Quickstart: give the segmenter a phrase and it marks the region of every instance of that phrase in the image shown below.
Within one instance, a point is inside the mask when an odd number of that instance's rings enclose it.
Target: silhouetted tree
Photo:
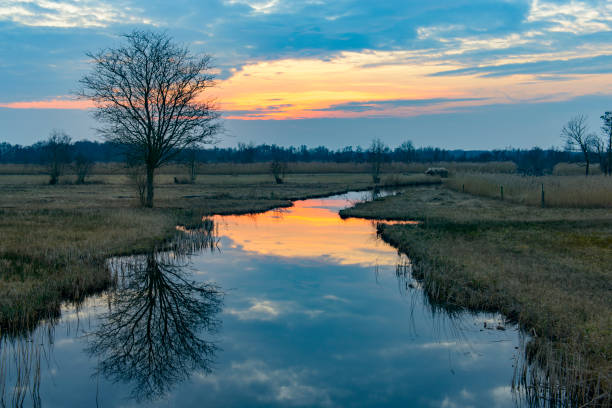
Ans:
[[[281,184],[284,182],[284,178],[287,170],[287,163],[283,159],[275,158],[270,164],[270,170],[275,180],[276,184]]]
[[[44,143],[45,161],[47,164],[48,172],[50,177],[49,184],[54,185],[59,182],[59,178],[64,172],[65,167],[70,161],[71,157],[71,139],[65,132],[58,130],[53,130],[48,138]]]
[[[568,121],[566,125],[564,125],[561,131],[561,137],[565,140],[568,150],[573,151],[580,151],[583,155],[585,163],[585,175],[588,176],[590,168],[590,159],[593,147],[595,143],[595,136],[588,133],[587,117],[584,115],[578,115]]]
[[[93,166],[93,161],[83,154],[79,153],[75,158],[74,165],[74,170],[77,176],[76,184],[81,184],[85,183],[85,179],[90,173]]]
[[[97,107],[93,116],[105,124],[100,131],[106,139],[125,146],[132,159],[143,164],[146,171],[146,207],[152,207],[154,198],[154,178],[155,170],[173,158],[184,149],[210,142],[219,128],[217,120],[219,115],[211,103],[203,101],[203,92],[213,85],[213,77],[210,73],[210,57],[206,55],[199,57],[192,56],[187,49],[174,44],[167,34],[136,30],[124,36],[128,44],[115,49],[106,49],[87,54],[93,61],[93,71],[80,80],[82,87],[79,96],[95,101]]]
[[[385,160],[385,155],[389,149],[385,145],[382,140],[377,138],[373,140],[371,145],[368,151],[368,160],[371,165],[371,172],[372,178],[374,183],[380,183],[380,174],[384,160]]]
[[[596,143],[596,148],[602,170],[607,176],[612,176],[612,112],[606,112],[600,117],[603,121],[602,128],[603,138],[598,140]]]

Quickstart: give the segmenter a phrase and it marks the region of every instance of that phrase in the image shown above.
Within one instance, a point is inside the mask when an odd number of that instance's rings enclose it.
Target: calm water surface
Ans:
[[[118,279],[116,291],[89,298],[80,307],[64,306],[60,320],[41,324],[30,337],[2,341],[1,382],[5,405],[57,407],[118,406],[209,407],[304,406],[504,407],[515,406],[510,388],[520,335],[513,326],[501,331],[483,327],[497,327],[500,316],[483,314],[450,314],[430,306],[410,273],[410,262],[376,237],[375,226],[371,221],[338,218],[337,211],[364,197],[361,192],[346,195],[296,202],[294,207],[257,215],[213,217],[216,234],[196,245],[177,245],[174,251],[112,261]]]

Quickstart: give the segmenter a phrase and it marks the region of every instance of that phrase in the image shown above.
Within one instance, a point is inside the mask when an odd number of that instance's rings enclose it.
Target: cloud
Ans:
[[[254,298],[249,300],[250,306],[242,309],[236,308],[227,309],[227,313],[237,316],[241,320],[252,320],[269,321],[274,320],[286,314],[291,313],[303,314],[311,318],[315,318],[324,312],[323,311],[303,308],[293,302],[279,301],[263,300]]]
[[[240,389],[244,392],[252,391],[254,399],[264,403],[279,403],[284,406],[332,406],[329,390],[308,382],[318,373],[307,370],[289,367],[280,369],[272,368],[262,361],[258,360],[247,360],[242,362],[232,362],[230,371],[217,373],[217,377],[222,376],[222,381],[216,380],[220,383],[232,384],[231,389]],[[204,382],[212,381],[209,377],[200,376],[200,380]]]
[[[333,105],[326,108],[316,109],[312,109],[313,111],[326,112],[333,111],[356,112],[378,111],[390,108],[425,106],[436,105],[446,103],[481,101],[487,98],[428,98],[426,99],[403,99],[385,100],[358,102],[350,102]]]
[[[228,0],[226,3],[230,5],[239,4],[245,5],[249,7],[255,13],[261,13],[266,14],[274,12],[277,9],[281,2],[280,0],[265,0],[261,1],[247,0]]]
[[[280,302],[276,302],[267,300],[250,299],[251,306],[245,309],[237,309],[233,308],[227,310],[227,313],[237,316],[241,320],[274,320],[282,313],[287,312],[287,307]]]
[[[81,28],[106,27],[112,24],[154,24],[151,19],[135,16],[136,10],[126,6],[117,7],[99,0],[65,0],[61,1],[41,0],[0,0],[0,21],[9,21],[26,26],[43,27],[68,28],[81,27]]]
[[[551,60],[538,61],[534,62],[505,64],[473,67],[436,72],[429,75],[432,76],[452,76],[475,75],[486,77],[496,77],[523,74],[554,74],[566,76],[573,74],[607,74],[612,73],[612,55],[601,55],[593,57]]]
[[[548,30],[552,32],[562,32],[576,34],[586,34],[612,30],[612,5],[606,1],[599,1],[590,4],[582,1],[572,1],[561,3],[548,1],[532,0],[531,7],[527,20],[529,22],[541,22],[545,23]]]
[[[56,98],[56,99],[33,101],[10,102],[0,103],[0,107],[14,109],[72,109],[83,110],[93,108],[94,106],[93,102],[85,100],[78,100],[63,98]]]

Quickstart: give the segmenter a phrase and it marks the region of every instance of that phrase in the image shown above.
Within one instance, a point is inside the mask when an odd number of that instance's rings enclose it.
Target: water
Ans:
[[[120,406],[200,407],[317,406],[504,407],[516,405],[510,388],[520,335],[512,325],[497,331],[501,316],[486,314],[450,313],[430,306],[410,273],[410,262],[376,237],[374,222],[354,219],[340,220],[336,211],[362,198],[361,192],[340,196],[296,202],[294,207],[255,215],[214,217],[215,235],[182,232],[186,240],[172,251],[116,260],[111,265],[117,276],[117,290],[89,298],[79,307],[65,305],[60,320],[42,323],[29,337],[3,340],[0,368],[4,404],[47,407]]]

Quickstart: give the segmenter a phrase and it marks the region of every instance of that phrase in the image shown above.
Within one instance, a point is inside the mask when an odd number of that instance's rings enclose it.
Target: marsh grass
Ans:
[[[343,217],[355,216],[380,219],[413,219],[423,221],[417,225],[392,225],[381,223],[378,229],[380,236],[410,258],[415,276],[432,302],[450,307],[480,311],[501,312],[510,320],[519,324],[531,337],[526,349],[524,366],[517,366],[515,385],[528,396],[534,406],[608,406],[612,401],[612,269],[612,213],[607,209],[536,208],[458,193],[442,187],[416,187],[405,190],[402,194],[358,205],[341,212]]]
[[[451,162],[413,163],[394,162],[384,164],[380,170],[384,173],[423,173],[430,167],[444,167],[454,172],[469,172],[511,173],[516,171],[516,165],[512,162]],[[306,162],[288,162],[287,174],[321,174],[338,173],[343,174],[350,173],[369,173],[371,169],[371,163]],[[251,175],[255,174],[264,175],[270,174],[270,162],[244,163],[236,163],[227,162],[223,163],[198,163],[196,173],[200,175]],[[41,165],[19,164],[0,164],[0,176],[17,175],[15,176],[36,175],[48,178],[46,167]],[[95,176],[121,175],[126,173],[126,167],[124,163],[94,163],[90,175]],[[188,166],[177,162],[158,168],[157,175],[173,175],[186,177],[188,173]],[[67,174],[61,178],[65,180],[77,179],[72,169],[67,169]]]
[[[585,163],[559,163],[554,166],[552,174],[558,176],[585,176]],[[602,172],[598,165],[592,163],[589,171],[591,175],[601,175]]]
[[[597,176],[554,176],[532,177],[509,174],[459,173],[445,181],[446,185],[453,190],[485,197],[502,199],[502,187],[503,189],[503,199],[515,203],[533,206],[542,206],[542,190],[544,190],[544,206],[551,207],[586,208],[612,208],[612,178],[601,175]]]

